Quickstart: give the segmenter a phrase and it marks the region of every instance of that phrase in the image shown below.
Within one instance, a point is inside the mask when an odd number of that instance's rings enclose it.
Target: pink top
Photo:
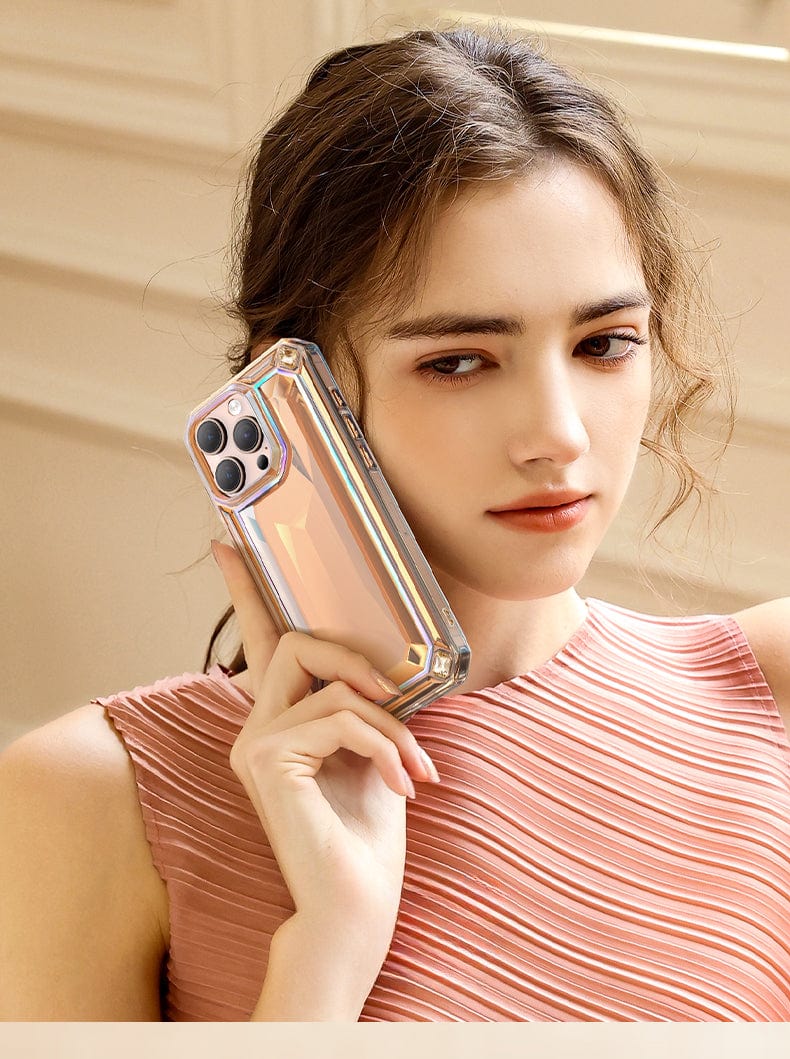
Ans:
[[[790,1021],[790,744],[775,703],[740,627],[731,617],[658,618],[596,600],[588,600],[588,616],[564,649],[536,670],[488,689],[442,698],[413,717],[408,724],[438,765],[441,785],[418,784],[418,798],[408,804],[408,849],[402,902],[391,948],[360,1021]],[[142,810],[155,865],[168,887],[172,936],[164,1017],[170,1020],[247,1020],[261,991],[271,935],[294,908],[256,814],[227,760],[230,750],[252,702],[217,665],[207,675],[182,675],[100,701],[121,733],[134,763]]]

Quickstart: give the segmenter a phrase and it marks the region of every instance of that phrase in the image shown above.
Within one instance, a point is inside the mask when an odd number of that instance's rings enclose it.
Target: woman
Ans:
[[[790,710],[789,601],[783,598],[730,616],[656,618],[580,597],[575,589],[619,508],[642,444],[679,471],[680,487],[667,516],[703,483],[684,453],[684,432],[723,367],[710,359],[695,325],[704,297],[675,227],[671,198],[611,103],[518,41],[463,31],[417,33],[331,55],[261,141],[239,240],[237,313],[246,335],[230,362],[234,372],[279,335],[315,339],[325,352],[473,649],[466,685],[400,724],[376,705],[383,687],[366,658],[300,633],[277,636],[239,557],[228,545],[213,544],[240,626],[244,647],[228,670],[217,665],[93,703],[19,740],[1,761],[3,1017],[86,1019],[783,1021],[790,1016],[790,745],[783,722]],[[310,695],[314,676],[329,684]]]

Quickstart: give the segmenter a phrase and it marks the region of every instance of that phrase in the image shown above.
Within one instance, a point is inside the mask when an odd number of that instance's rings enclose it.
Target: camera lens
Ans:
[[[237,447],[243,452],[253,452],[260,447],[262,440],[262,433],[257,423],[252,418],[243,418],[235,424],[233,431],[233,439]]]
[[[244,468],[240,460],[232,457],[221,460],[216,469],[215,478],[218,486],[225,494],[232,494],[237,492],[243,487],[245,479]]]
[[[206,419],[198,428],[196,435],[197,444],[204,453],[210,454],[214,454],[222,450],[226,441],[226,432],[222,423],[217,420],[211,419]]]

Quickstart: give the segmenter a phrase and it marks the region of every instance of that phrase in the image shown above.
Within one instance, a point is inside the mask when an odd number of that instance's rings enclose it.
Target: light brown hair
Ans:
[[[617,201],[652,300],[650,325],[654,368],[653,398],[643,443],[674,476],[674,492],[648,536],[693,496],[700,505],[714,488],[690,456],[691,423],[716,392],[723,396],[726,442],[732,432],[734,385],[716,316],[672,185],[639,145],[624,114],[609,97],[543,55],[543,46],[496,24],[487,29],[417,30],[393,39],[344,49],[329,56],[314,69],[305,87],[263,135],[248,171],[231,259],[235,297],[227,308],[242,326],[243,338],[228,354],[232,374],[248,363],[252,350],[272,336],[295,336],[318,343],[364,428],[366,415],[362,368],[347,329],[362,305],[395,307],[411,292],[436,217],[450,198],[476,182],[512,179],[555,157],[569,160],[594,172]],[[240,668],[244,657],[238,653],[230,668]],[[229,610],[212,636],[209,654]]]

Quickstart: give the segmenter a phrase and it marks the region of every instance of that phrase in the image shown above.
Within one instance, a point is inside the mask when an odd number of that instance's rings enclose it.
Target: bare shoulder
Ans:
[[[741,627],[757,660],[782,715],[786,728],[790,734],[790,597],[782,597],[747,608],[732,615]]]
[[[91,703],[20,737],[0,754],[0,975],[6,980],[0,1000],[0,1018],[33,1019],[138,1020],[159,1018],[158,973],[169,942],[166,889],[154,866],[144,828],[132,763],[120,738],[101,706]]]
[[[104,787],[103,795],[118,795],[122,792],[124,778],[133,779],[133,767],[121,739],[101,706],[92,703],[65,714],[48,723],[21,736],[0,754],[0,768],[15,770],[16,780],[27,787],[29,782],[40,788],[42,784],[59,783],[75,779]]]

